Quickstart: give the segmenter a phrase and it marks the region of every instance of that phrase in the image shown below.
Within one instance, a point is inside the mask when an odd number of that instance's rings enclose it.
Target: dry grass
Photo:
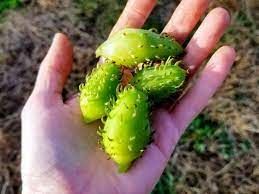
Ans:
[[[199,138],[187,135],[187,140],[182,140],[177,147],[161,181],[157,187],[155,193],[210,193],[247,194],[258,193],[259,171],[259,140],[258,135],[259,125],[258,112],[259,108],[258,89],[259,80],[258,69],[258,22],[258,9],[257,0],[223,0],[214,2],[213,8],[215,4],[227,7],[232,12],[232,26],[219,45],[227,43],[232,45],[238,50],[238,56],[231,74],[224,85],[210,103],[204,114],[208,115],[209,119],[216,121],[220,124],[214,125],[207,124],[207,119],[201,119],[202,123],[195,127],[205,131],[215,130],[215,134],[207,138],[208,134],[202,135],[202,143],[195,146]],[[64,91],[64,97],[77,91],[77,86],[83,79],[85,74],[94,66],[96,61],[94,53],[96,47],[107,35],[123,6],[123,1],[115,0],[99,1],[89,0],[82,4],[83,0],[78,0],[76,4],[68,0],[62,4],[57,1],[30,0],[24,8],[18,11],[9,13],[4,22],[0,24],[0,97],[1,101],[0,112],[0,188],[6,188],[6,194],[19,193],[20,179],[19,169],[20,159],[20,111],[32,89],[40,62],[44,56],[55,32],[62,31],[70,36],[75,46],[75,56],[73,72]],[[161,0],[146,27],[156,26],[159,30],[170,16],[170,11],[177,5],[170,0]],[[243,151],[242,142],[250,141],[249,148]],[[223,148],[229,157],[225,158],[219,150]],[[196,148],[200,149],[204,152],[197,152]],[[96,13],[101,13],[97,18]],[[203,150],[204,144],[207,148]]]
[[[259,118],[258,120],[259,100],[258,90],[259,82],[259,68],[258,64],[259,56],[259,27],[258,29],[259,21],[258,23],[259,16],[254,7],[257,5],[252,4],[253,1],[230,1],[233,8],[231,9],[232,17],[232,24],[219,45],[227,43],[235,47],[237,51],[237,57],[236,62],[229,76],[224,85],[210,103],[206,111],[211,117],[223,122],[231,128],[231,129],[240,133],[245,133],[246,131],[259,132]]]

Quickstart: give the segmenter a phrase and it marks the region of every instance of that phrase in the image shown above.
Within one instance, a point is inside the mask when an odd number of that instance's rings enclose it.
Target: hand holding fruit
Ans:
[[[105,57],[106,61],[93,71],[91,75],[86,78],[86,83],[80,86],[80,104],[84,119],[88,123],[94,120],[102,118],[106,116],[108,117],[101,135],[101,142],[105,150],[109,155],[119,166],[119,171],[123,172],[127,171],[133,161],[141,156],[151,139],[151,131],[149,121],[150,109],[150,105],[157,101],[166,99],[175,92],[180,89],[184,82],[186,77],[186,71],[173,63],[171,57],[177,57],[182,54],[183,50],[179,43],[164,35],[159,35],[151,31],[139,29],[125,29],[120,31],[105,42],[96,51],[97,56]],[[123,67],[135,68],[135,72],[138,65],[144,66],[133,78],[124,90],[115,105],[111,104],[116,100],[116,91],[119,86],[119,81],[121,73],[118,71],[119,66]],[[109,114],[109,105],[112,111]]]
[[[115,193],[150,193],[163,171],[177,142],[184,130],[192,120],[206,105],[208,101],[222,83],[235,59],[235,53],[232,48],[225,46],[217,50],[205,67],[195,83],[171,111],[163,109],[154,111],[151,120],[145,118],[143,122],[135,120],[140,118],[136,114],[141,113],[144,119],[148,110],[146,103],[156,99],[157,93],[167,94],[161,91],[175,91],[181,84],[181,80],[169,80],[172,84],[167,84],[167,75],[163,70],[151,65],[141,70],[137,70],[130,84],[136,85],[120,92],[114,106],[108,106],[107,113],[105,102],[114,95],[113,91],[118,82],[117,78],[117,64],[106,69],[115,78],[110,85],[105,73],[100,72],[102,79],[96,80],[94,75],[89,77],[88,84],[92,78],[94,83],[100,84],[100,90],[106,89],[106,94],[111,94],[100,99],[96,98],[98,91],[98,87],[92,92],[82,92],[85,87],[81,86],[81,92],[86,96],[91,96],[91,103],[98,104],[99,108],[97,112],[85,118],[90,121],[100,117],[100,113],[112,116],[107,118],[105,124],[101,131],[103,137],[102,141],[106,151],[111,155],[115,154],[114,160],[121,164],[122,170],[127,168],[132,159],[138,158],[126,173],[119,174],[116,166],[112,160],[107,160],[107,156],[100,148],[97,137],[98,123],[94,122],[89,124],[83,122],[78,98],[72,98],[64,102],[61,95],[64,85],[71,70],[73,60],[71,42],[63,35],[57,34],[47,55],[41,65],[34,89],[22,112],[22,168],[23,194],[37,193],[68,194],[96,193],[100,194]],[[194,74],[198,67],[208,56],[230,22],[228,13],[223,8],[216,8],[208,14],[190,40],[185,49],[185,55],[182,60],[188,65],[189,75]],[[164,31],[179,42],[184,42],[197,23],[209,4],[209,0],[182,0],[179,6],[166,26]],[[155,4],[155,0],[130,0],[112,32],[112,35],[126,27],[138,28],[142,26]],[[172,53],[173,47],[154,56],[153,50],[147,50],[144,55],[140,52],[133,56],[127,55],[120,55],[129,59],[128,67],[143,60],[143,56],[147,56],[152,60],[161,59],[166,61],[167,57],[162,55],[168,52]],[[115,146],[121,141],[116,134],[125,134],[121,140],[134,140],[135,132],[141,129],[146,129],[140,131],[141,135],[135,138],[142,138],[133,146],[127,143],[113,149],[109,137],[116,137]],[[130,119],[129,126],[125,126],[126,133],[120,133],[121,128],[116,127],[113,131],[114,122],[118,123],[123,113]],[[152,128],[155,132],[152,143],[148,145],[139,159],[140,150],[147,142],[145,137],[149,135],[148,130],[149,120],[152,124]],[[166,77],[160,81],[165,81],[165,87],[157,87],[152,89],[150,95],[148,90],[153,86],[153,78],[149,79],[148,75]],[[173,64],[164,67],[169,71],[178,75],[180,79],[185,79],[181,70]],[[136,150],[129,158],[120,155],[125,151]],[[140,94],[141,105],[137,103],[138,93]],[[141,127],[132,126],[136,121]],[[104,55],[105,48],[100,53]],[[132,102],[136,103],[137,107],[133,106]],[[80,102],[85,105],[89,102]],[[92,111],[90,105],[88,110]],[[83,114],[87,116],[87,111]]]

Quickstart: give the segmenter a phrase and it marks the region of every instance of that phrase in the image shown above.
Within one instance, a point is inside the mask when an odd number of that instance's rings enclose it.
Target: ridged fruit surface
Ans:
[[[80,94],[80,105],[84,120],[87,123],[91,122],[95,120],[99,119],[104,116],[109,112],[109,107],[111,106],[111,102],[115,100],[116,94],[116,89],[120,81],[121,75],[119,67],[117,65],[110,63],[104,63],[95,68],[90,75],[86,77],[86,83],[79,86]]]
[[[152,66],[150,67],[145,67],[141,70],[137,72],[131,81],[131,84],[137,88],[137,89],[141,90],[147,94],[152,100],[157,102],[166,98],[167,98],[174,93],[179,90],[184,83],[186,78],[186,71],[179,66],[178,63],[172,64],[170,59],[167,62],[157,67]]]
[[[97,57],[101,56],[110,60],[114,61],[117,65],[121,65],[132,68],[133,67],[140,63],[152,61],[157,60],[166,60],[169,56],[174,57],[179,55],[183,53],[183,49],[180,44],[171,38],[164,35],[158,34],[149,30],[127,28],[118,32],[98,47],[96,51]]]
[[[113,108],[109,114],[105,123],[104,129],[101,132],[102,144],[107,154],[118,164],[119,172],[124,172],[128,170],[134,160],[140,157],[146,147],[150,141],[151,133],[150,125],[149,120],[149,105],[147,96],[142,92],[132,87],[125,89],[120,93],[116,102]]]

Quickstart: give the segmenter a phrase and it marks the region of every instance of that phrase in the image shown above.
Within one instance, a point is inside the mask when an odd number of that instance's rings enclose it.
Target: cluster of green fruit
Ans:
[[[150,143],[152,133],[150,125],[150,107],[155,103],[160,102],[179,90],[184,83],[186,76],[186,71],[179,66],[179,63],[174,63],[173,58],[183,54],[183,48],[176,41],[165,35],[161,35],[148,30],[127,28],[120,31],[103,43],[96,51],[97,57],[102,56],[105,60],[104,64],[100,64],[92,71],[91,75],[86,77],[86,83],[80,85],[80,106],[85,122],[89,123],[102,118],[106,118],[103,129],[99,131],[101,138],[101,144],[105,151],[118,165],[120,173],[128,170],[134,160],[141,156],[146,147]],[[130,69],[132,73],[131,79],[122,85],[121,81],[124,68]]]

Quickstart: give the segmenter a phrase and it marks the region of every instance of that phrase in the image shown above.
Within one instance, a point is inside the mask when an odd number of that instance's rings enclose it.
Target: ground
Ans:
[[[259,121],[258,117],[259,103],[258,87],[259,83],[259,73],[258,69],[259,59],[259,32],[258,28],[259,14],[258,0],[218,0],[211,3],[211,8],[217,5],[225,7],[231,12],[232,18],[231,26],[218,45],[229,44],[235,47],[238,53],[235,64],[230,75],[203,113],[193,122],[177,146],[163,175],[153,192],[154,194],[181,193],[185,194],[198,193],[216,194],[220,193],[233,194],[254,194],[259,193]],[[4,194],[19,193],[20,181],[20,112],[32,89],[40,62],[46,53],[55,32],[64,32],[70,37],[75,47],[74,51],[75,55],[73,71],[64,91],[64,98],[78,91],[78,86],[84,79],[85,74],[96,64],[94,52],[96,48],[107,36],[125,4],[126,0],[66,0],[62,1],[56,0],[5,0],[0,2],[0,100],[0,188]],[[158,4],[144,28],[150,28],[154,27],[160,30],[170,16],[171,12],[179,1],[165,0],[159,0]]]

